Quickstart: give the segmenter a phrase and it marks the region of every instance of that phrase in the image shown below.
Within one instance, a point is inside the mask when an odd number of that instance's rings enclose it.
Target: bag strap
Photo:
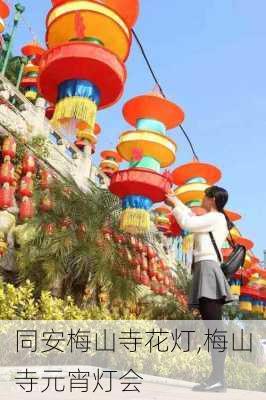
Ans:
[[[213,245],[216,252],[216,254],[218,258],[219,261],[222,262],[222,258],[217,245],[213,234],[212,232],[209,232],[209,235],[211,239]]]

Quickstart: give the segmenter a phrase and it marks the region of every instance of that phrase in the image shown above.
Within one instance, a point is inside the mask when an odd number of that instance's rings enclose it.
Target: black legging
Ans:
[[[222,315],[223,299],[212,299],[201,297],[199,300],[199,309],[206,328],[209,328],[211,332],[214,332],[216,328],[218,330],[216,331],[223,330],[222,322],[216,323],[211,323],[207,321],[214,320],[222,320]],[[225,383],[224,369],[225,365],[226,351],[220,352],[211,346],[210,345],[210,349],[212,361],[212,371],[210,376],[208,380],[211,382],[221,381]]]
[[[222,309],[223,303],[221,299],[210,299],[205,297],[201,297],[199,300],[199,309],[203,320],[221,320],[222,318]]]

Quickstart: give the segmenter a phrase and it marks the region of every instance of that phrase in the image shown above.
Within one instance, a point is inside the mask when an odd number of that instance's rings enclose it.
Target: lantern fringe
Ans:
[[[241,288],[241,286],[236,284],[232,284],[230,287],[231,294],[234,295],[240,296]]]
[[[241,301],[240,299],[239,306],[240,311],[244,311],[251,312],[252,310],[252,303],[249,301]]]
[[[25,97],[29,100],[36,100],[38,95],[38,93],[34,91],[29,90],[29,92],[28,90],[25,94]]]
[[[194,238],[193,234],[187,234],[183,239],[182,245],[182,249],[185,254],[189,254],[192,251],[193,247]]]
[[[150,216],[149,212],[143,209],[132,208],[128,208],[128,209],[123,210],[120,222],[120,228],[125,232],[127,232],[133,234],[138,234],[145,233],[149,231],[151,226]]]
[[[61,100],[56,104],[52,122],[55,125],[60,125],[62,120],[75,119],[79,121],[85,122],[86,128],[93,129],[95,125],[96,119],[97,105],[91,99],[77,96],[68,97]]]

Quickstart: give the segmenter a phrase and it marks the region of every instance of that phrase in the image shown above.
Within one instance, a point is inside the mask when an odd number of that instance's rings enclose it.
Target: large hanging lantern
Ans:
[[[150,230],[150,215],[149,211],[154,203],[165,201],[165,197],[170,188],[172,183],[168,173],[161,174],[160,169],[170,166],[175,160],[176,146],[175,142],[166,135],[166,131],[179,125],[184,119],[184,114],[181,108],[164,98],[158,92],[154,92],[141,96],[136,97],[126,103],[123,109],[123,113],[127,122],[136,127],[135,131],[130,130],[121,135],[117,149],[121,157],[125,160],[129,162],[129,168],[115,173],[112,177],[110,188],[111,192],[119,196],[122,200],[123,210],[121,220],[121,229],[130,233],[144,233]]]
[[[23,76],[20,86],[25,88],[25,96],[28,100],[35,101],[38,95],[37,84],[38,75],[39,71],[39,66],[32,63],[33,57],[41,57],[44,51],[37,42],[32,42],[22,47],[21,51],[24,56],[28,57],[29,61],[24,67]]]
[[[211,185],[215,184],[221,177],[221,173],[219,169],[213,165],[196,161],[195,159],[193,162],[183,165],[175,169],[172,174],[173,180],[178,187],[176,190],[176,194],[180,200],[190,207],[200,207],[202,201],[205,194],[205,190]]]
[[[106,175],[107,175],[110,179],[113,174],[119,170],[120,164],[123,160],[117,152],[113,150],[106,150],[102,152],[101,153],[101,157],[102,159],[100,163],[99,169]]]
[[[79,131],[84,130],[93,132],[95,124],[97,109],[108,107],[115,103],[122,95],[126,78],[126,72],[124,63],[129,53],[131,45],[131,19],[124,20],[125,10],[132,8],[138,12],[138,0],[126,0],[122,2],[110,1],[107,5],[103,2],[87,1],[52,1],[53,7],[48,14],[46,22],[47,31],[46,36],[48,51],[43,54],[40,61],[39,89],[45,99],[55,106],[52,122],[57,126],[63,126],[73,134],[78,131],[79,137],[83,136]]]
[[[101,126],[100,128],[99,124],[95,123],[95,125],[93,131],[89,129],[81,129],[76,132],[77,140],[75,141],[75,145],[82,151],[85,147],[90,148],[90,153],[93,154],[95,153],[96,145],[98,141],[98,137],[101,131]]]
[[[191,208],[196,215],[201,215],[205,213],[205,211],[201,206],[201,204],[205,194],[205,190],[211,185],[215,184],[221,177],[221,171],[216,166],[209,164],[200,162],[194,159],[193,161],[178,167],[172,173],[172,177],[174,182],[178,187],[175,191],[178,198],[189,207]],[[193,242],[193,235],[189,232],[183,231],[182,250],[186,257],[192,254]]]

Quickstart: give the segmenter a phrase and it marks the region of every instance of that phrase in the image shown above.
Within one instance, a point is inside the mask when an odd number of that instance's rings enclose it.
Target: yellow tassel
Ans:
[[[188,234],[190,235],[185,236],[183,240],[182,247],[184,253],[187,254],[193,249],[193,243],[194,239],[193,234]]]
[[[233,295],[240,296],[240,285],[232,284],[230,287],[231,294]]]
[[[240,311],[242,311],[251,312],[252,310],[252,303],[249,301],[240,301],[239,303],[239,307]]]
[[[38,94],[36,93],[38,92],[32,91],[28,91],[25,93],[25,97],[29,100],[33,100],[32,101],[36,100]]]
[[[74,97],[70,97],[62,99],[57,103],[55,107],[55,111],[53,116],[52,123],[57,126],[68,120],[74,119],[80,122],[84,122],[86,128],[93,130],[95,125],[96,119],[97,105],[91,99],[75,96]]]
[[[150,215],[148,211],[141,209],[131,208],[127,208],[129,209],[125,209],[122,213],[120,224],[120,228],[125,232],[127,232],[133,234],[139,234],[144,233],[149,231],[151,227],[150,219]]]

